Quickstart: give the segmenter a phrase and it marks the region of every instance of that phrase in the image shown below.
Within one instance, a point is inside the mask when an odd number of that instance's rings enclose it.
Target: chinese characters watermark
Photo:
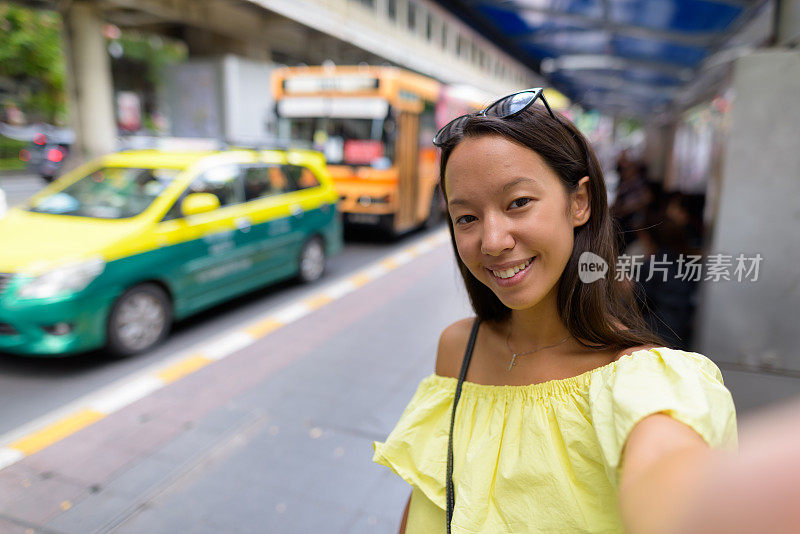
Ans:
[[[756,282],[759,277],[759,271],[763,258],[761,254],[749,256],[743,255],[710,254],[704,259],[702,255],[680,255],[669,259],[666,254],[660,256],[631,255],[623,254],[617,257],[614,274],[616,280],[621,281],[648,282],[652,280],[666,282],[670,279],[692,282],[708,281],[713,282],[725,281]],[[590,252],[583,252],[579,259],[579,279],[585,283],[592,283],[606,276],[609,270],[607,262],[599,256]]]

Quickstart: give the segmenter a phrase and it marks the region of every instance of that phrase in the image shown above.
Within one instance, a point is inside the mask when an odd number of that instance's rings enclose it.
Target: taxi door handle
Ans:
[[[251,223],[250,218],[242,217],[235,220],[235,227],[244,233],[248,233],[251,228]]]

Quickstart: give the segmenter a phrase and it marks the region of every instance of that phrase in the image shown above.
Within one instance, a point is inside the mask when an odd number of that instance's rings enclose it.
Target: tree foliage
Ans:
[[[186,45],[178,41],[165,39],[156,35],[148,35],[133,31],[124,31],[118,41],[126,59],[142,63],[146,66],[146,78],[154,87],[158,87],[163,83],[164,71],[169,66],[186,59],[188,55]]]
[[[65,68],[61,37],[61,19],[57,12],[26,9],[0,2],[0,76],[6,83],[15,86],[10,99],[32,118],[55,123],[64,122],[66,106],[65,90]]]

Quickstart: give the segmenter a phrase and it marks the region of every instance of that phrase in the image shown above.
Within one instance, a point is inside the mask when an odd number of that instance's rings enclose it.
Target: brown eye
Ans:
[[[532,199],[527,197],[522,197],[517,199],[516,199],[508,206],[511,208],[515,208],[522,207],[532,201]]]
[[[467,224],[472,221],[477,219],[474,216],[470,215],[463,215],[465,216],[458,217],[455,221],[456,224]]]

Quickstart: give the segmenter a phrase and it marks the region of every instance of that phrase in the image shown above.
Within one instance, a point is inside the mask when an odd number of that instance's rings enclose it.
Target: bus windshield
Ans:
[[[280,138],[287,138],[304,141],[313,144],[314,148],[324,153],[328,164],[338,165],[369,165],[380,168],[387,168],[391,165],[393,158],[394,123],[393,119],[372,118],[305,117],[279,118],[278,129]]]

